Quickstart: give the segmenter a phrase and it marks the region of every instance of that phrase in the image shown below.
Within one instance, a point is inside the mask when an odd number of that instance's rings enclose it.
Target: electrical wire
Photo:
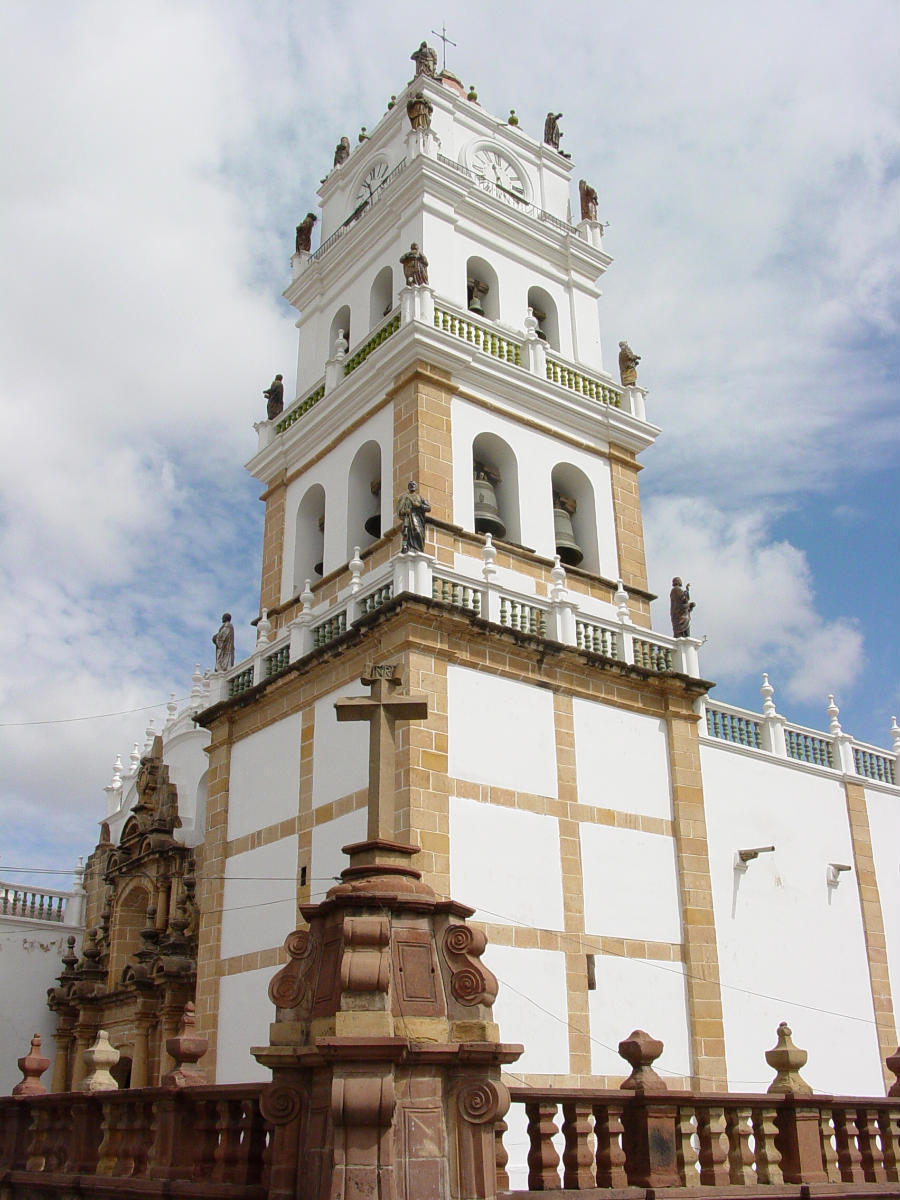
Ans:
[[[156,703],[118,712],[96,714],[81,716],[62,718],[15,722],[0,722],[0,728],[18,728],[61,724],[104,719],[148,711],[167,705],[171,701],[167,699]],[[176,699],[176,703],[181,704],[191,698],[187,696]]]

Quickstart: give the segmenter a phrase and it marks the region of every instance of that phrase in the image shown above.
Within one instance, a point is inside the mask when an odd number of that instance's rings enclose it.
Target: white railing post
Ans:
[[[699,649],[702,644],[702,640],[688,637],[675,638],[675,647],[674,656],[678,664],[678,669],[684,674],[697,679],[700,675],[699,664]]]
[[[325,367],[325,375],[324,386],[325,394],[329,394],[341,383],[344,377],[344,362],[349,347],[343,330],[339,330],[334,346],[333,357],[327,360]]]
[[[407,592],[432,599],[432,570],[435,558],[425,553],[416,551],[403,552],[393,560],[393,592],[394,596]]]
[[[570,599],[566,584],[566,573],[561,564],[560,556],[556,554],[551,575],[553,583],[550,591],[551,607],[549,612],[548,633],[554,640],[567,645],[576,645],[575,605]]]
[[[303,607],[299,615],[290,622],[288,627],[290,632],[289,653],[289,661],[293,662],[303,657],[312,650],[312,606],[314,602],[314,597],[310,585],[311,581],[307,579],[304,585],[304,590],[299,597]]]
[[[623,408],[639,420],[646,421],[646,400],[647,390],[637,385],[624,385],[623,390]]]
[[[834,695],[829,694],[827,712],[829,719],[829,732],[833,739],[833,767],[845,774],[856,774],[851,736],[844,733],[838,719],[840,710],[835,703]]]
[[[529,306],[524,324],[525,328],[523,347],[523,365],[528,371],[542,379],[546,379],[546,351],[544,342],[537,335],[538,322],[533,313],[533,309]]]
[[[500,624],[500,596],[492,580],[497,572],[495,561],[498,552],[493,545],[491,533],[485,533],[485,542],[481,554],[483,566],[482,573],[485,583],[483,594],[484,601],[481,614],[483,618],[495,624]]]
[[[760,724],[761,742],[763,749],[779,757],[787,758],[787,749],[785,735],[785,719],[778,714],[773,698],[775,689],[770,685],[768,675],[764,673],[762,677],[763,681],[761,692],[763,699],[762,720]]]
[[[416,320],[429,326],[434,326],[434,291],[428,284],[405,285],[400,291],[401,326]]]
[[[83,885],[83,858],[79,857],[77,866],[74,872],[73,886],[70,894],[66,901],[64,915],[66,925],[82,926],[84,917],[84,909],[85,893]]]
[[[895,769],[895,778],[900,780],[900,726],[895,715],[891,717],[891,726],[889,731],[891,738],[892,751],[894,759]]]

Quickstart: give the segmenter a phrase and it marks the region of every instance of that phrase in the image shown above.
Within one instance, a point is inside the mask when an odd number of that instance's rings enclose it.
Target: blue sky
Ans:
[[[339,136],[373,126],[410,74],[409,54],[446,16],[422,3],[242,3],[205,0],[39,5],[9,0],[0,13],[4,233],[0,359],[4,429],[0,478],[0,866],[66,867],[93,847],[115,753],[126,755],[172,691],[187,696],[193,664],[212,665],[210,637],[224,607],[236,614],[240,651],[249,649],[257,600],[262,507],[242,464],[252,454],[262,389],[278,369],[292,388],[297,337],[283,291],[296,221],[310,208]],[[664,430],[642,473],[651,586],[664,597],[674,572],[690,578],[698,605],[694,631],[708,637],[701,663],[719,698],[758,709],[761,672],[770,673],[779,709],[791,720],[825,729],[826,694],[835,692],[846,731],[883,747],[898,700],[898,118],[898,9],[892,1],[694,2],[572,2],[549,36],[545,5],[459,1],[452,11],[450,65],[497,115],[515,106],[523,128],[539,136],[547,109],[562,110],[563,147],[598,192],[613,265],[602,282],[601,325],[607,362],[624,336],[641,356],[650,417]],[[125,717],[55,722],[158,705]]]

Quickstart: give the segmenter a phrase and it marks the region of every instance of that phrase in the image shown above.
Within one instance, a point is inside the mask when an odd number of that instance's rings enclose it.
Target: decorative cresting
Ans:
[[[309,928],[291,933],[285,943],[289,961],[270,984],[269,995],[277,1010],[268,1046],[252,1050],[258,1060],[273,1071],[273,1083],[262,1095],[261,1110],[274,1129],[270,1153],[269,1200],[320,1200],[324,1197],[381,1197],[392,1200],[488,1200],[497,1194],[494,1126],[508,1109],[509,1095],[500,1080],[500,1067],[518,1058],[522,1047],[501,1044],[491,1010],[498,983],[479,961],[487,939],[464,923],[474,910],[436,895],[410,863],[419,847],[396,840],[394,798],[397,771],[406,769],[395,744],[398,723],[427,717],[427,699],[407,693],[401,663],[368,663],[362,677],[372,694],[336,701],[340,720],[366,720],[370,723],[369,838],[344,848],[351,861],[323,902],[300,907]]]

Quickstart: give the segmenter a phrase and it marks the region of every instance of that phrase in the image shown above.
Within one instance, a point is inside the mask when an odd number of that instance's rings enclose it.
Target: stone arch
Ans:
[[[141,945],[140,932],[147,924],[147,911],[151,903],[151,892],[146,880],[132,880],[126,883],[116,898],[110,926],[110,940],[111,954],[109,968],[108,986],[113,990],[120,980],[126,965]]]
[[[381,536],[381,509],[382,453],[378,441],[370,440],[358,448],[351,464],[348,481],[347,526],[347,559],[352,556],[354,547],[358,545],[362,550]]]
[[[483,309],[483,315],[490,320],[499,320],[500,310],[499,283],[496,271],[486,260],[478,256],[470,256],[466,264],[466,287],[467,305],[471,312],[476,301]]]
[[[293,577],[294,593],[302,590],[306,579],[314,580],[324,574],[324,531],[326,496],[324,488],[319,484],[314,484],[306,492],[298,507],[295,522]]]
[[[482,470],[492,484],[501,520],[505,526],[504,540],[520,543],[522,539],[521,528],[517,456],[508,443],[494,433],[482,432],[475,437],[472,449],[473,473]]]
[[[554,507],[559,496],[574,502],[574,511],[570,515],[574,538],[583,553],[583,559],[577,564],[557,547],[564,564],[569,560],[568,565],[577,565],[585,570],[599,575],[602,567],[599,560],[596,503],[593,485],[584,471],[570,463],[560,462],[552,468],[551,479]]]
[[[545,289],[534,284],[528,289],[527,298],[527,304],[533,311],[535,317],[538,321],[538,335],[554,350],[559,351],[560,346],[559,337],[559,325],[557,307],[553,298]]]
[[[351,311],[349,305],[344,304],[336,312],[331,323],[326,358],[330,359],[334,357],[335,349],[335,343],[341,331],[349,347],[351,339]]]
[[[372,329],[380,323],[388,314],[394,306],[393,271],[391,265],[386,265],[375,276],[370,293],[370,307],[369,328]]]

